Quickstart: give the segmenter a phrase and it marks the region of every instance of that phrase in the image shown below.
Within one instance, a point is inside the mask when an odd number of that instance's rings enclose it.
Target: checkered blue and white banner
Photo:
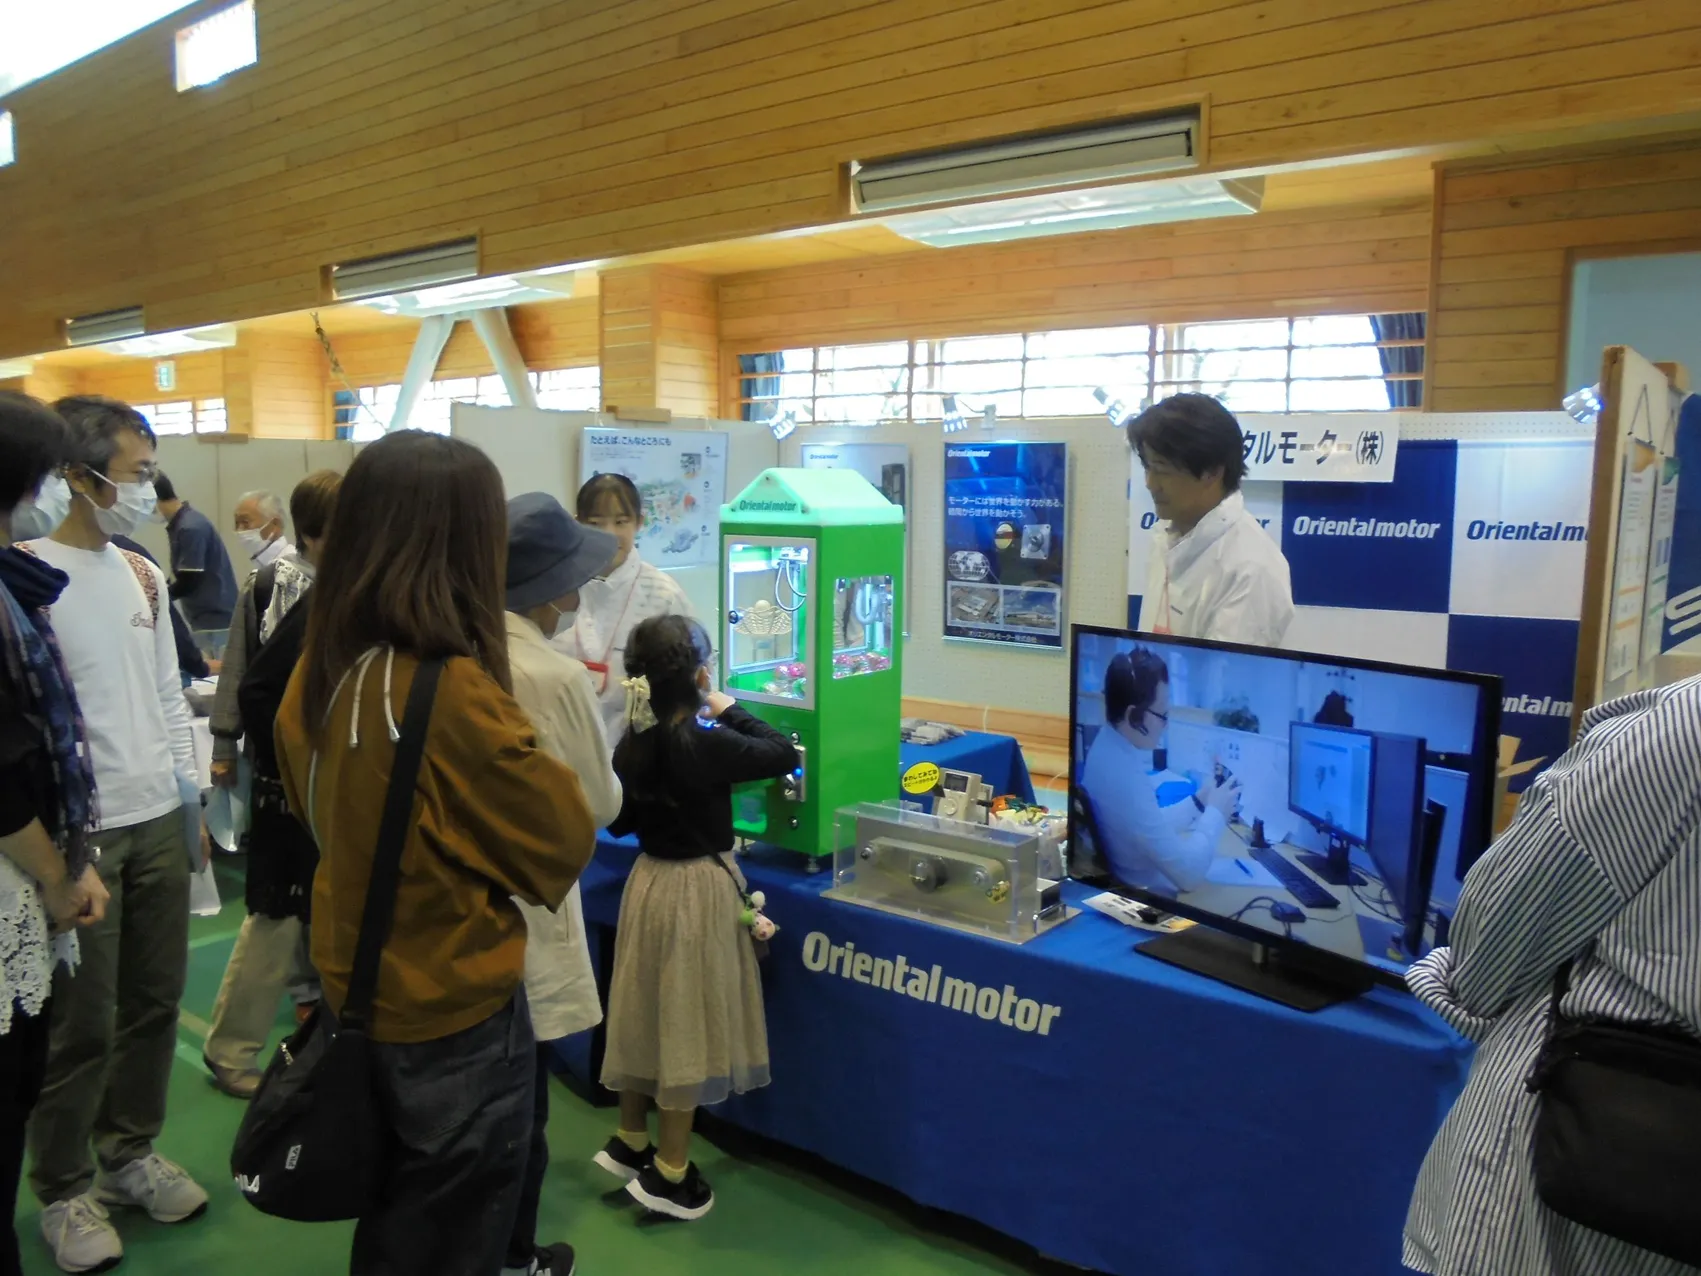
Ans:
[[[1589,439],[1400,439],[1392,483],[1247,483],[1246,503],[1279,542],[1290,565],[1297,616],[1284,644],[1291,649],[1499,675],[1504,681],[1502,733],[1519,739],[1518,760],[1550,762],[1567,747],[1578,638],[1593,450]],[[1136,625],[1156,520],[1137,460],[1131,485],[1129,623]],[[1529,781],[1531,772],[1513,781],[1514,791]]]

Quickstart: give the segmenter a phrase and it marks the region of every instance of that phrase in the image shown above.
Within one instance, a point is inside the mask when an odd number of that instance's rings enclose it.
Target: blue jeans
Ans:
[[[410,1045],[374,1045],[374,1096],[392,1136],[381,1207],[357,1223],[350,1263],[351,1276],[493,1276],[502,1268],[518,1210],[533,1128],[536,1050],[523,988],[507,1006],[480,1025],[436,1041]]]

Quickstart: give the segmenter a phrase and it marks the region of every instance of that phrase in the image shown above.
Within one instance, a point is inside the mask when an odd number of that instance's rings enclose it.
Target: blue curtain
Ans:
[[[742,419],[748,421],[765,421],[777,415],[781,381],[777,374],[783,370],[782,354],[775,352],[739,356],[740,372],[744,374],[741,384],[741,395],[745,402],[742,409]]]
[[[1390,379],[1385,380],[1391,408],[1420,408],[1422,400],[1422,380],[1392,380],[1395,374],[1422,376],[1424,369],[1425,348],[1420,346],[1400,346],[1378,350],[1384,374]],[[1426,315],[1420,312],[1373,315],[1369,318],[1378,342],[1423,340],[1426,335]]]

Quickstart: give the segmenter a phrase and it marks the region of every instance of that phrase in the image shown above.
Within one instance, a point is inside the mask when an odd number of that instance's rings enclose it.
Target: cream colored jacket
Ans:
[[[542,750],[575,770],[596,827],[605,828],[619,814],[622,791],[613,769],[596,688],[583,664],[553,649],[533,622],[509,612],[506,618],[514,698],[532,721]],[[517,901],[528,926],[525,979],[535,1036],[542,1043],[592,1028],[603,1019],[587,944],[578,884],[555,913]]]

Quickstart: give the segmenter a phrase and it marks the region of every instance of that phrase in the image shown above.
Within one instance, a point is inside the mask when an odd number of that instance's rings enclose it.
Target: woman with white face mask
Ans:
[[[543,493],[528,493],[508,501],[509,542],[506,581],[507,635],[514,697],[533,724],[542,751],[573,768],[596,826],[605,827],[619,815],[622,801],[592,677],[583,664],[550,647],[549,637],[571,631],[580,589],[615,555],[615,537],[575,522],[557,500]],[[576,883],[561,907],[553,912],[516,900],[527,924],[526,989],[538,1052],[534,1120],[520,1207],[504,1270],[549,1276],[573,1271],[573,1250],[564,1244],[541,1246],[535,1234],[548,1151],[546,1141],[550,1041],[594,1027],[603,1018],[586,941],[579,889]]]

